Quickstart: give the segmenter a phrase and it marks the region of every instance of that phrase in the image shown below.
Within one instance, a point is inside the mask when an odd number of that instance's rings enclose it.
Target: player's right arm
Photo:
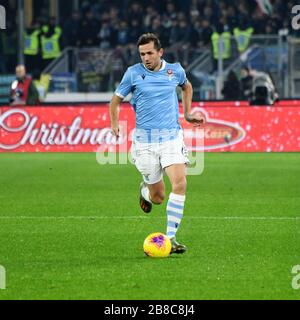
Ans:
[[[118,137],[119,137],[119,109],[122,98],[115,94],[114,94],[111,100],[109,110],[111,127],[112,133]]]
[[[110,117],[111,127],[112,133],[118,137],[119,135],[119,109],[121,101],[132,91],[132,79],[130,69],[127,69],[122,79],[111,100],[110,105],[109,112],[110,110]]]

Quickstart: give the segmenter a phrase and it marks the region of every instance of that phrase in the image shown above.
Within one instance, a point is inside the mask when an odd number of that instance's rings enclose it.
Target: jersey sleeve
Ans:
[[[115,91],[115,94],[121,98],[123,99],[124,98],[132,91],[132,84],[131,73],[130,69],[127,69],[120,83]]]
[[[181,65],[179,63],[179,69],[178,67],[179,75],[179,84],[177,85],[182,86],[187,83],[188,80],[187,79],[185,71]]]

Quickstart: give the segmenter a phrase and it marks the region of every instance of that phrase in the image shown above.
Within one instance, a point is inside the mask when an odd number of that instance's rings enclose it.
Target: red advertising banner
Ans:
[[[105,147],[109,150],[119,144],[119,151],[128,151],[131,145],[132,134],[135,124],[135,114],[129,104],[123,104],[120,111],[120,118],[122,135],[118,142],[110,132],[108,103],[99,105],[63,106],[31,107],[0,107],[0,152],[96,152],[99,147]],[[204,127],[204,147],[187,146],[192,150],[254,152],[295,152],[300,151],[300,101],[290,101],[281,102],[275,106],[265,107],[248,106],[246,102],[219,102],[193,103],[193,112],[200,112],[206,117],[206,123]],[[184,120],[181,107],[180,122],[185,131],[191,130],[192,126]]]

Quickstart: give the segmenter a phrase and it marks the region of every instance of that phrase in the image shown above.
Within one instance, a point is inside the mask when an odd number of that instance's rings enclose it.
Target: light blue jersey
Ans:
[[[162,68],[158,71],[150,71],[141,63],[136,64],[128,68],[123,77],[121,82],[115,92],[116,95],[122,98],[126,97],[131,91],[132,97],[130,102],[136,113],[136,122],[135,139],[140,142],[160,142],[170,140],[176,138],[178,132],[181,128],[179,122],[178,98],[176,92],[176,87],[184,85],[187,81],[185,72],[180,63],[168,63],[162,59]]]

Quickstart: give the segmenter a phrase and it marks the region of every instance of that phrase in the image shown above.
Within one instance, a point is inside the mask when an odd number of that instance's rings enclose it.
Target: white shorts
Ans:
[[[154,184],[158,182],[162,179],[163,175],[164,168],[165,168],[173,164],[189,164],[188,152],[184,143],[183,132],[179,131],[177,138],[167,141],[160,143],[142,143],[137,141],[133,141],[131,149],[131,154],[133,162],[139,171],[142,175],[145,183],[150,184]]]

